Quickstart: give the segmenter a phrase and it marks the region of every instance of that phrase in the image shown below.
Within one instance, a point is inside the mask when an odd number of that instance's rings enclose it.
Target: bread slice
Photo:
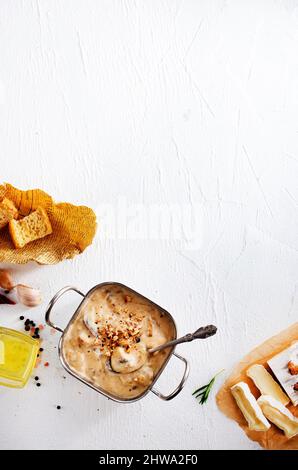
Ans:
[[[16,248],[20,248],[24,247],[27,243],[44,237],[52,233],[52,227],[50,221],[46,212],[44,208],[39,207],[29,215],[18,221],[14,220],[10,220],[9,225],[9,229],[11,237]]]
[[[8,224],[10,220],[17,218],[18,214],[18,211],[12,201],[6,198],[4,198],[0,203],[0,229],[1,229]]]

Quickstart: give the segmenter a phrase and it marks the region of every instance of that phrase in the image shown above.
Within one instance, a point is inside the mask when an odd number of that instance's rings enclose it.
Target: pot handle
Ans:
[[[62,333],[65,331],[53,323],[50,319],[50,316],[52,309],[57,301],[61,296],[67,292],[72,290],[76,292],[82,296],[82,298],[86,296],[79,290],[75,287],[71,286],[66,286],[58,291],[54,297],[50,301],[45,314],[45,320],[48,325],[53,328]]]
[[[181,381],[177,387],[173,392],[168,395],[164,395],[156,389],[151,387],[151,391],[157,396],[163,400],[168,401],[172,399],[178,395],[180,393],[184,386],[189,374],[189,365],[187,360],[183,357],[174,352],[173,355],[177,357],[179,359],[184,362],[185,366],[183,376]]]

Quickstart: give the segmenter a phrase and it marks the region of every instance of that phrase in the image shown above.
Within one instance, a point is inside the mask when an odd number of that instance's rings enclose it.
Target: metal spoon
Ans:
[[[213,325],[208,325],[204,327],[201,327],[193,333],[186,334],[185,336],[176,339],[163,344],[157,347],[148,350],[148,354],[149,352],[151,354],[169,347],[172,347],[178,344],[180,344],[186,342],[190,342],[196,339],[205,339],[216,334],[217,330],[217,327]]]

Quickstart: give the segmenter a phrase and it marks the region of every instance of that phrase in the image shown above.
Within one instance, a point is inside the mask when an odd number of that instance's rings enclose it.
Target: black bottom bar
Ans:
[[[190,466],[205,466],[214,464],[222,466],[226,464],[232,469],[237,461],[237,467],[254,464],[268,464],[272,467],[284,466],[288,463],[295,466],[291,468],[297,468],[297,454],[293,451],[270,451],[256,450],[258,451],[222,450],[169,450],[147,451],[119,450],[115,451],[111,450],[85,451],[69,450],[65,451],[61,450],[48,450],[42,451],[38,450],[18,451],[2,451],[2,455],[5,453],[13,452],[13,458],[14,464],[23,462],[25,458],[31,458],[30,453],[34,454],[34,462],[37,462],[39,453],[41,458],[40,462],[44,462],[55,465],[62,460],[66,462],[68,469],[70,465],[82,465],[86,467],[91,464],[93,470],[99,466],[106,465],[116,469],[132,469],[142,466],[146,467],[158,465],[167,466],[185,465]]]

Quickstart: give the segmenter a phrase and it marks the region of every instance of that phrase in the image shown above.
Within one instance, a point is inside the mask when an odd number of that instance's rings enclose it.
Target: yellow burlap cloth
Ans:
[[[269,339],[246,355],[232,372],[219,391],[216,398],[219,409],[228,417],[236,421],[250,439],[258,442],[264,449],[279,450],[294,450],[298,449],[298,435],[288,440],[282,431],[272,424],[270,428],[267,432],[262,432],[252,431],[248,429],[247,423],[237,405],[230,391],[231,386],[240,381],[246,382],[257,399],[260,395],[260,393],[251,380],[246,375],[246,371],[250,365],[257,363],[263,364],[268,370],[267,361],[275,355],[291,345],[294,342],[298,340],[298,323],[297,323]],[[298,407],[291,405],[288,407],[295,416],[298,416]]]
[[[87,246],[91,244],[96,231],[96,217],[92,209],[84,206],[77,206],[67,203],[55,203],[51,197],[43,191],[38,189],[23,191],[15,188],[9,184],[0,185],[0,201],[5,197],[13,201],[19,212],[20,216],[27,216],[39,206],[45,207],[52,225],[53,233],[43,238],[30,243],[24,247],[19,249],[14,248],[7,227],[0,231],[0,262],[24,264],[30,261],[35,261],[41,264],[54,264],[66,259],[72,258],[76,255],[84,251]]]

